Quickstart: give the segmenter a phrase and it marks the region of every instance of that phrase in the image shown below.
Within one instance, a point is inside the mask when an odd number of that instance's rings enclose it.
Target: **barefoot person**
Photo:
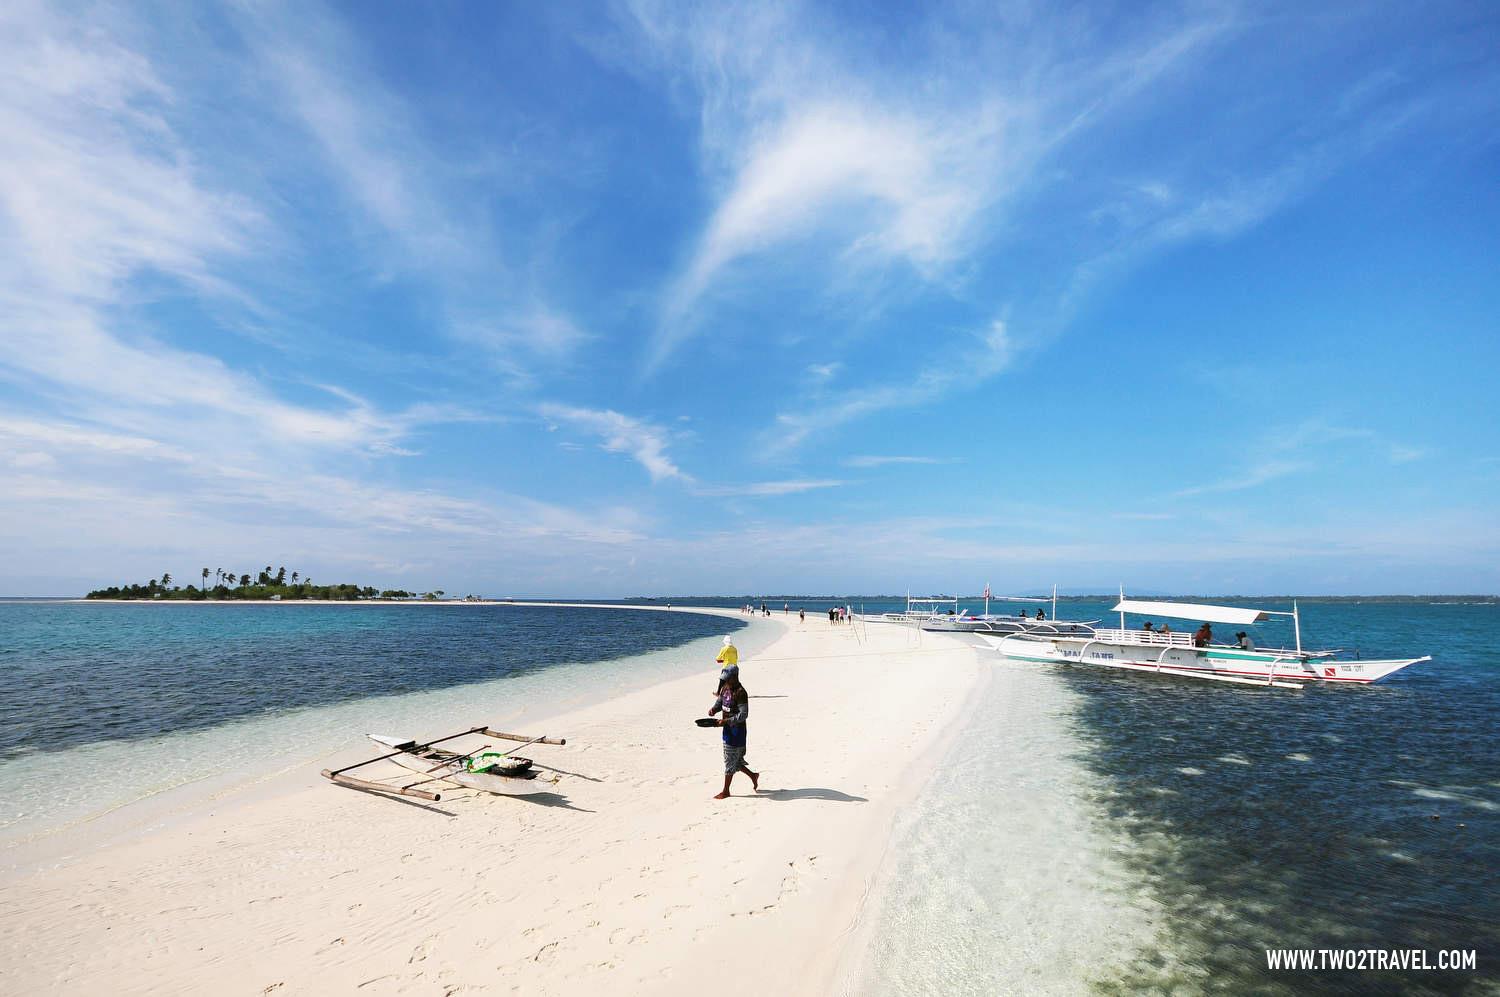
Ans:
[[[709,717],[722,713],[720,725],[723,729],[723,752],[725,771],[723,789],[713,799],[729,798],[732,779],[736,773],[742,772],[749,776],[754,791],[758,791],[759,773],[752,771],[745,763],[747,741],[748,693],[740,683],[738,665],[729,665],[721,671],[719,685],[714,702],[709,711]]]

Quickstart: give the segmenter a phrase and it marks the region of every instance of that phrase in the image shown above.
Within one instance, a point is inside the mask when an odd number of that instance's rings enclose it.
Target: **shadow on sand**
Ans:
[[[847,794],[837,790],[825,788],[807,787],[809,788],[770,790],[757,792],[754,798],[777,800],[815,800],[841,802],[868,802],[867,798]]]
[[[560,794],[551,792],[544,792],[525,795],[517,795],[509,798],[549,808],[557,808],[586,813],[594,813],[594,811],[572,805],[566,797]]]
[[[605,780],[554,766],[540,763],[534,763],[535,768],[544,769],[574,778],[580,779],[591,782],[600,783]]]
[[[435,814],[452,818],[458,816],[454,812],[443,809],[435,805],[392,793],[381,792],[341,783],[333,783],[341,788],[363,793],[383,799],[424,810]]]

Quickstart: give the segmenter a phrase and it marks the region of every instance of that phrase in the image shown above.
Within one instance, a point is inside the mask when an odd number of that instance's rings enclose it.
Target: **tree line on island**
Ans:
[[[443,589],[420,593],[397,589],[380,589],[348,583],[320,585],[294,571],[288,576],[285,566],[273,571],[269,564],[255,576],[201,568],[202,585],[174,585],[172,574],[166,573],[143,584],[134,583],[89,591],[86,599],[229,600],[357,600],[386,599],[398,600],[421,599],[431,601],[442,599],[445,594]],[[208,586],[211,575],[215,585]]]

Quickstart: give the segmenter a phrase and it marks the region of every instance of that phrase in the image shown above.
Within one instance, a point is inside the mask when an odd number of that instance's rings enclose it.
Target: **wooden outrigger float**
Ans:
[[[527,795],[544,791],[552,782],[538,786],[532,760],[511,753],[532,744],[566,745],[566,739],[508,733],[481,726],[421,743],[388,735],[369,734],[371,741],[393,750],[385,754],[334,770],[322,769],[322,776],[338,784],[376,793],[405,796],[436,802],[442,798],[439,793],[417,787],[440,781],[501,795]],[[351,771],[387,759],[425,777],[401,786],[350,776]],[[523,743],[507,752],[488,751],[489,743],[465,754],[437,746],[472,734]]]

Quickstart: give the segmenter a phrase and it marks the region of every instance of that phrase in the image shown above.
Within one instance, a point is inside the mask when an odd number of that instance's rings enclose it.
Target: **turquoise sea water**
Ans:
[[[7,677],[0,689],[0,760],[40,749],[50,750],[105,740],[126,740],[213,726],[246,716],[514,677],[567,663],[600,662],[657,651],[745,625],[694,614],[653,614],[606,610],[561,610],[538,607],[386,605],[369,606],[0,602],[0,667]]]
[[[308,762],[374,731],[412,736],[448,733],[432,724],[518,722],[598,700],[650,682],[711,668],[721,637],[748,624],[696,614],[510,606],[146,604],[15,601],[0,603],[0,850],[198,781],[245,776]],[[739,639],[748,651],[770,638],[749,633]]]
[[[894,867],[895,897],[882,916],[883,960],[871,988],[883,993],[1068,992],[1076,977],[1051,989],[1046,962],[1066,956],[1095,964],[1089,982],[1106,992],[1406,993],[1497,992],[1500,974],[1500,605],[1314,603],[1302,606],[1304,644],[1355,649],[1364,657],[1435,656],[1372,687],[1311,687],[1295,692],[989,659],[1033,677],[1020,694],[1012,684],[993,685],[935,781],[905,821]],[[1477,950],[1477,972],[1272,972],[1266,968],[1266,948]],[[1082,913],[1099,904],[1111,905],[1116,923],[1096,932],[1092,961],[1076,950],[1087,920],[1037,940],[1037,962],[1016,959],[1017,948],[1049,921],[1049,906],[1071,905]],[[1014,731],[1011,695],[1044,697],[1051,725]],[[1065,618],[1108,619],[1108,603],[1067,602],[1058,607]],[[1047,889],[1029,896],[1016,863],[1045,864]],[[1081,871],[1100,892],[1094,905],[1079,900]],[[1267,626],[1263,646],[1291,637]],[[1018,796],[1015,786],[1031,781],[1036,792]],[[1049,839],[1069,842],[1067,849],[1047,849]],[[1070,762],[1071,772],[1054,771],[1058,758]]]
[[[1074,992],[1082,982],[1112,992],[1485,992],[1500,981],[1500,694],[1500,606],[1323,603],[1303,605],[1305,643],[1355,649],[1365,657],[1435,655],[1376,687],[1268,690],[992,660],[996,677],[925,794],[904,814],[893,851],[898,864],[873,947],[885,961],[871,990],[886,993]],[[527,706],[562,706],[704,667],[732,622],[692,614],[508,607],[0,604],[0,840],[46,830],[261,757],[312,758],[367,730],[423,732],[433,716],[469,715],[494,723]],[[1476,973],[1269,973],[1265,948],[1477,948]],[[1107,620],[1108,603],[1062,602],[1063,617]],[[771,631],[741,634],[750,653]],[[832,600],[790,601],[820,613]],[[1262,645],[1290,636],[1267,626]],[[900,604],[863,600],[870,613]]]

